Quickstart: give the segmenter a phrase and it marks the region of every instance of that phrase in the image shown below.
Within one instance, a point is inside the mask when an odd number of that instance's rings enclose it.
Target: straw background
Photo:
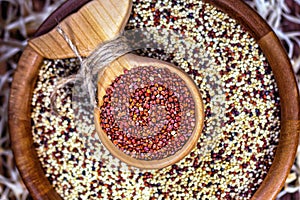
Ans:
[[[27,43],[28,38],[30,38],[38,27],[64,0],[0,0],[0,200],[17,199],[31,199],[20,177],[14,162],[12,151],[10,147],[9,134],[7,124],[7,107],[11,82],[12,82],[12,77],[17,66],[18,59]],[[265,19],[274,30],[281,40],[284,45],[293,65],[298,84],[300,90],[300,0],[244,0],[253,8]],[[300,147],[298,151],[298,156],[282,191],[278,196],[278,199],[300,199]]]

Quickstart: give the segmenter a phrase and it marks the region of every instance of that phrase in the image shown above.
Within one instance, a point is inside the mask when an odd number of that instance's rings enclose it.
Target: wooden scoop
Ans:
[[[152,66],[160,68],[167,68],[173,73],[177,74],[185,83],[189,90],[193,98],[195,105],[195,113],[196,123],[192,135],[181,149],[171,156],[158,160],[138,160],[124,153],[112,143],[100,126],[100,110],[96,108],[94,113],[96,129],[102,142],[113,155],[129,165],[146,169],[153,169],[162,168],[177,162],[189,153],[195,146],[202,131],[204,118],[203,105],[201,97],[197,87],[189,76],[177,67],[165,62],[154,59],[147,58],[131,54],[127,54],[112,62],[105,70],[103,76],[99,77],[98,86],[98,106],[100,107],[103,103],[103,97],[107,88],[119,76],[124,73],[124,69],[129,70],[136,67],[145,66]],[[86,57],[100,44],[110,40],[118,36],[125,26],[130,14],[132,1],[126,0],[114,0],[108,1],[94,0],[83,7],[76,13],[69,16],[60,23],[59,25],[72,41],[77,48],[81,56]],[[55,28],[47,33],[31,40],[29,44],[34,50],[44,57],[50,59],[58,59],[74,57],[76,56],[63,37],[58,33],[57,28]]]
[[[112,154],[124,162],[132,166],[145,169],[155,169],[162,168],[168,166],[177,162],[187,155],[195,146],[200,136],[203,127],[204,117],[203,105],[201,97],[198,89],[191,78],[184,72],[175,66],[165,62],[154,59],[139,56],[131,54],[126,55],[121,57],[114,62],[107,68],[102,77],[99,78],[98,85],[98,96],[99,108],[103,103],[103,98],[106,93],[106,90],[116,78],[124,73],[124,69],[130,70],[136,67],[147,67],[151,66],[159,68],[165,68],[169,69],[171,73],[177,74],[185,83],[188,88],[195,103],[195,112],[196,124],[193,131],[191,136],[182,148],[173,155],[170,156],[163,159],[155,160],[143,160],[134,158],[126,154],[113,144],[113,142],[109,139],[107,135],[103,130],[100,125],[100,110],[95,108],[95,119],[96,129],[100,138],[103,143]]]

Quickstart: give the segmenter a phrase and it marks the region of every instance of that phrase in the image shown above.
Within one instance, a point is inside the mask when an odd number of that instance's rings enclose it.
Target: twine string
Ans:
[[[133,50],[128,44],[126,37],[121,34],[112,40],[101,44],[87,57],[84,60],[81,56],[76,46],[69,37],[63,29],[59,25],[57,28],[58,33],[62,36],[76,56],[80,62],[80,68],[77,74],[74,74],[61,79],[57,84],[54,89],[50,97],[51,101],[51,107],[54,108],[55,103],[58,92],[58,90],[62,88],[71,83],[75,83],[77,81],[83,81],[82,88],[86,89],[88,93],[90,100],[91,104],[97,107],[95,96],[95,89],[93,81],[94,76],[98,74],[98,78],[102,76],[106,67],[113,61],[131,51]]]

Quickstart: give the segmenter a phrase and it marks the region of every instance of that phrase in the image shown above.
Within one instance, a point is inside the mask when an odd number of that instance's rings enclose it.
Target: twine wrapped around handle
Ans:
[[[93,77],[98,74],[98,76],[102,76],[105,68],[107,66],[113,61],[131,51],[133,49],[128,45],[126,37],[121,34],[112,40],[101,44],[87,57],[84,60],[81,56],[76,46],[60,26],[58,26],[57,30],[65,40],[76,56],[79,60],[81,65],[79,70],[77,74],[71,75],[60,80],[55,87],[50,97],[51,103],[51,107],[54,107],[57,94],[58,90],[64,87],[68,84],[76,81],[83,80],[83,87],[87,89],[91,103],[95,107],[97,107],[96,103],[95,94],[95,90],[93,82]]]

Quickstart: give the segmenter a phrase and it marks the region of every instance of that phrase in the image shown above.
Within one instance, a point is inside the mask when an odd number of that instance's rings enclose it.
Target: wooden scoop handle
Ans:
[[[77,48],[81,56],[86,57],[100,44],[114,38],[122,32],[127,22],[130,15],[132,4],[131,0],[95,0],[88,3],[75,13],[69,16],[59,23],[60,28],[61,27]],[[29,41],[29,45],[44,58],[53,59],[60,59],[74,57],[76,56],[65,40],[60,34],[56,27],[46,34],[40,36]]]

